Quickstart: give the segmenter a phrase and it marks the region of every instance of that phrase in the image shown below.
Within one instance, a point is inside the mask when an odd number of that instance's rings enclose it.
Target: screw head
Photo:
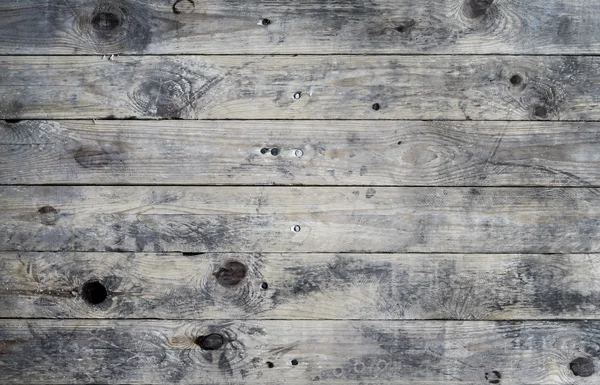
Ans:
[[[293,98],[297,100],[298,98],[299,100],[301,96],[301,92],[297,92],[293,94]]]
[[[300,157],[303,156],[303,151],[301,149],[297,149],[296,151],[295,149],[295,155],[296,157]]]

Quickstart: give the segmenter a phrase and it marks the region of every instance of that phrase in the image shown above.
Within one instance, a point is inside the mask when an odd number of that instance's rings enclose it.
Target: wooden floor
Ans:
[[[549,385],[600,384],[600,6],[599,0],[1,0],[0,5],[0,251],[0,385],[134,384],[261,385],[301,384],[348,385]]]

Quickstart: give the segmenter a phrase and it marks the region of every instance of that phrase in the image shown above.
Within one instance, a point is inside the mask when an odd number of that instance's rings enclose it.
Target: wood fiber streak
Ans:
[[[600,50],[598,37],[600,6],[597,2],[585,0],[448,0],[432,1],[392,0],[307,0],[295,2],[262,0],[241,1],[237,0],[172,1],[156,0],[105,0],[92,2],[84,0],[3,0],[0,4],[0,54],[114,54],[118,53],[155,54],[221,54],[225,51],[237,54],[377,54],[388,53],[417,54],[599,54]]]
[[[0,57],[0,118],[9,119],[113,118],[190,119],[403,119],[468,120],[594,120],[600,119],[600,92],[600,62],[589,56],[264,56],[120,56],[112,60],[95,57],[58,56],[52,57]]]
[[[109,121],[24,121],[17,123],[0,122],[0,184],[190,184],[281,185],[376,185],[521,186],[525,185],[552,186],[600,186],[600,128],[597,123],[549,122],[428,122],[348,121],[324,122],[236,121]],[[273,148],[278,150],[278,156],[272,156]]]
[[[163,321],[69,320],[58,322],[43,320],[6,320],[0,320],[0,336],[1,376],[4,384],[40,383],[49,384],[81,383],[162,384],[166,383],[201,384],[227,383],[232,384],[304,384],[308,383],[337,384],[478,384],[594,384],[600,380],[597,371],[588,377],[576,377],[570,368],[570,363],[576,359],[589,360],[597,366],[600,342],[600,324],[596,322],[467,322],[433,321],[396,322],[358,321],[214,321],[198,322]],[[220,333],[224,342],[218,350],[203,350],[194,343],[198,336]],[[295,358],[299,365],[290,365]]]
[[[5,253],[0,253],[0,318],[150,318],[173,319],[352,319],[374,320],[423,319],[503,320],[520,319],[600,319],[600,256],[593,254],[563,255],[526,255],[320,254],[256,254],[240,253],[187,255],[175,254],[95,253]],[[95,304],[87,303],[82,289],[88,282],[98,282],[105,287],[108,294],[105,300]],[[224,275],[235,276],[236,271],[242,272],[237,279],[222,280]],[[231,269],[231,265],[243,267],[238,270]]]
[[[294,187],[93,187],[18,186],[0,188],[0,198],[4,204],[0,217],[0,251],[98,251],[203,252],[207,251],[232,252],[445,252],[468,253],[583,253],[600,251],[600,242],[595,235],[600,231],[600,196],[595,188],[476,188]]]

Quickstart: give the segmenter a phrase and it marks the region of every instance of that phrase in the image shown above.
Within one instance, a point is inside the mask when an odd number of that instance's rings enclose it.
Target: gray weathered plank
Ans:
[[[5,186],[0,189],[3,210],[0,214],[0,251],[180,251],[185,252],[222,251],[239,252],[412,252],[503,253],[583,253],[600,251],[600,196],[595,188],[463,188],[309,187],[105,187]]]
[[[224,49],[231,53],[260,54],[283,53],[287,54],[374,53],[424,53],[583,54],[599,54],[600,48],[597,31],[600,26],[600,6],[597,2],[584,0],[503,0],[425,0],[416,2],[409,0],[306,0],[293,2],[261,0],[240,1],[222,0],[118,0],[102,1],[70,0],[3,0],[0,4],[0,54],[56,54],[133,53],[172,54],[191,53],[222,54]]]
[[[149,318],[172,319],[416,319],[600,319],[600,254],[551,255],[369,254],[206,254],[196,255],[111,253],[17,253],[0,252],[0,318]]]
[[[361,321],[208,321],[204,322],[88,320],[5,320],[0,320],[0,377],[4,384],[53,384],[82,383],[161,384],[168,383],[191,384],[306,384],[312,382],[327,384],[478,384],[504,384],[519,385],[548,384],[565,385],[598,383],[600,376],[595,369],[600,348],[600,324],[596,322],[541,322]],[[199,341],[205,349],[195,343],[200,336],[210,336]]]
[[[528,185],[549,186],[600,186],[600,127],[597,123],[549,122],[480,122],[292,121],[37,121],[0,122],[0,184],[164,184],[315,185],[379,185],[518,186]]]
[[[595,120],[600,118],[600,62],[594,57],[564,56],[338,56],[168,56],[118,57],[113,61],[98,57],[46,56],[0,57],[0,118],[11,119],[38,118],[42,119],[127,117],[205,119],[430,119],[455,120],[526,120],[530,119],[575,120]]]

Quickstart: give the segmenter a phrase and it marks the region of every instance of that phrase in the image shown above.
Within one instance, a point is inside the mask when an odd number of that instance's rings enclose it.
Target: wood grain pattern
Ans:
[[[594,120],[600,119],[600,92],[600,63],[593,57],[569,56],[346,56],[266,56],[161,56],[143,57],[121,56],[111,61],[100,57],[44,56],[1,57],[0,65],[0,119],[115,118],[250,119],[414,119],[465,120]]]
[[[596,2],[583,0],[532,0],[525,2],[517,0],[443,0],[437,1],[385,0],[306,0],[298,2],[259,0],[206,0],[202,1],[178,0],[109,0],[97,1],[75,0],[3,0],[0,4],[0,54],[63,54],[124,53],[175,54],[188,53],[223,54],[224,50],[240,54],[309,54],[370,53],[533,54],[598,54],[600,50],[597,33],[600,17],[600,7]]]
[[[24,121],[17,123],[0,123],[0,184],[179,184],[294,185],[364,185],[533,186],[600,186],[600,128],[597,123],[547,122],[473,122],[305,121],[102,121]]]
[[[112,318],[209,319],[358,319],[366,320],[433,319],[493,320],[530,319],[600,319],[600,254],[562,255],[530,255],[346,254],[254,254],[240,253],[184,255],[173,254],[95,253],[5,253],[0,253],[0,318]],[[85,291],[90,282],[100,282],[107,294],[95,303]],[[235,265],[241,265],[243,274],[236,275]]]
[[[594,188],[467,188],[301,187],[93,187],[18,186],[0,188],[0,197],[4,205],[0,217],[0,251],[170,251],[193,252],[215,251],[244,252],[432,252],[479,253],[579,253],[600,251],[600,240],[595,236],[600,230],[600,196]]]
[[[418,321],[414,322],[340,321],[223,321],[189,322],[165,321],[66,320],[59,322],[44,320],[0,320],[0,376],[5,384],[39,383],[50,384],[81,383],[162,384],[166,383],[195,384],[227,383],[232,384],[304,384],[313,382],[327,384],[463,384],[595,384],[600,376],[595,370],[586,377],[576,376],[570,367],[572,363],[583,361],[597,367],[600,341],[600,324],[596,322],[484,322]],[[222,335],[221,343],[210,345],[216,350],[203,350],[193,341],[210,333]]]

